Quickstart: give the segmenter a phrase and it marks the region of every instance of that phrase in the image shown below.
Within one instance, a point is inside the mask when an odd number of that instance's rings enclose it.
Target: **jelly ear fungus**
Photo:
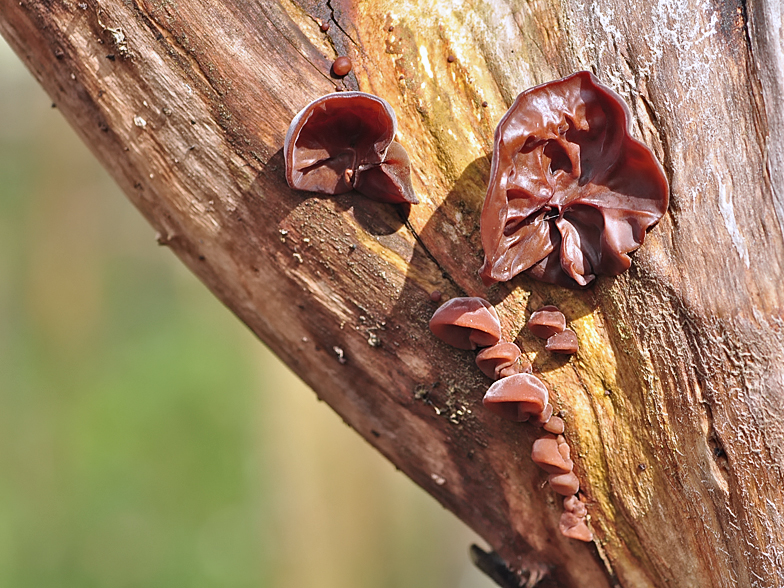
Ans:
[[[489,347],[495,345],[500,341],[501,333],[500,321],[494,308],[488,301],[477,297],[459,297],[451,299],[436,310],[429,323],[431,332],[446,343],[457,348],[471,350],[481,347]]]
[[[496,128],[491,177],[480,220],[485,261],[480,273],[486,285],[507,280],[522,272],[540,280],[573,288],[586,287],[600,274],[617,275],[630,267],[629,253],[642,245],[646,230],[658,222],[668,206],[669,188],[662,167],[648,148],[629,134],[629,111],[620,96],[598,82],[590,72],[579,72],[567,77],[532,88],[520,94]]]
[[[291,188],[334,195],[346,193],[354,189],[371,199],[383,202],[417,204],[418,200],[411,184],[409,158],[403,147],[393,140],[397,130],[396,116],[390,105],[382,98],[361,92],[341,92],[327,95],[314,100],[298,113],[290,124],[284,143],[284,156],[286,167],[286,180]]]

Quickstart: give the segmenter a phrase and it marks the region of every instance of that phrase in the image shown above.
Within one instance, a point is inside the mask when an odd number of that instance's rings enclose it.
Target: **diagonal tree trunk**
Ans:
[[[784,586],[784,346],[781,287],[784,256],[784,65],[781,4],[770,0],[659,0],[652,3],[412,0],[348,2],[211,0],[0,0],[0,30],[168,247],[362,436],[487,540],[524,580],[529,570],[548,569],[543,587],[668,587]],[[494,127],[520,90],[583,69],[591,70],[626,99],[633,114],[633,132],[653,149],[665,167],[672,190],[670,209],[636,255],[631,271],[578,293],[522,278],[485,290],[477,274],[482,258],[477,222],[488,177]],[[497,306],[506,339],[519,341],[548,385],[557,411],[562,411],[596,540],[591,545],[570,541],[557,532],[560,504],[528,457],[537,432],[527,425],[502,422],[482,409],[481,398],[489,383],[473,365],[473,354],[446,347],[428,332],[434,289],[446,296],[483,295]],[[407,210],[366,200],[354,193],[331,198],[293,191],[285,183],[281,148],[289,122],[304,104],[337,88],[365,90],[388,99],[399,117],[399,139],[412,158],[418,205]],[[547,303],[558,304],[581,339],[581,352],[569,362],[555,361],[523,327],[529,312]],[[342,81],[329,76],[336,55],[350,56],[355,70]]]

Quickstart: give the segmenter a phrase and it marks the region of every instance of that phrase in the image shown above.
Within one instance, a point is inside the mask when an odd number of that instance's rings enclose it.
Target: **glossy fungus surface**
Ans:
[[[592,533],[586,522],[587,509],[577,496],[571,496],[564,499],[564,511],[561,516],[559,523],[559,527],[562,534],[567,537],[587,542],[592,541],[593,537]]]
[[[564,421],[560,417],[552,416],[545,424],[543,427],[545,431],[558,435],[562,435],[564,433],[565,427]]]
[[[538,414],[531,416],[531,424],[538,426],[543,427],[551,420],[553,413],[553,409],[552,405],[548,403],[542,411]]]
[[[532,313],[527,324],[528,329],[536,336],[545,339],[563,331],[566,329],[566,319],[562,312],[555,306],[545,306]]]
[[[481,233],[485,262],[480,273],[486,284],[508,280],[523,271],[540,280],[574,288],[587,286],[600,274],[616,275],[629,268],[631,261],[628,254],[642,244],[647,229],[659,221],[668,206],[669,187],[661,166],[648,148],[629,134],[629,112],[622,99],[610,89],[600,84],[590,72],[579,72],[563,79],[534,87],[520,94],[497,127],[490,181],[481,217]]]
[[[564,455],[557,438],[552,435],[547,435],[535,441],[532,450],[532,460],[542,469],[551,474],[565,474],[571,472],[573,468],[573,463],[570,459],[568,454]]]
[[[546,350],[550,352],[562,354],[575,354],[579,349],[578,340],[576,334],[570,329],[565,329],[564,331],[555,334],[548,338],[545,347]]]
[[[495,310],[488,301],[477,297],[459,297],[451,299],[437,309],[429,323],[430,330],[439,338],[448,344],[461,349],[471,350],[480,347],[489,347],[498,343],[501,336],[501,328],[499,319]]]
[[[379,97],[360,92],[341,92],[324,96],[308,104],[292,121],[284,141],[284,152],[287,182],[291,188],[334,195],[345,193],[353,189],[372,199],[385,202],[414,204],[418,202],[410,182],[410,163],[404,148],[393,140],[397,127],[396,117],[390,105]]]
[[[491,385],[483,399],[484,406],[492,412],[505,419],[520,422],[527,421],[530,417],[542,413],[548,404],[549,394],[543,382],[533,375],[524,373],[502,378]]]
[[[348,57],[344,56],[339,56],[334,62],[332,67],[332,71],[336,76],[341,77],[345,76],[351,71],[352,67],[352,63]]]
[[[569,473],[552,475],[547,479],[553,491],[563,496],[570,496],[576,494],[579,489],[579,481],[574,472],[567,472]]]
[[[407,202],[413,204],[419,203],[410,181],[411,171],[410,159],[402,145],[393,140],[386,153],[384,160],[379,164],[362,164],[357,167],[355,174],[354,188],[362,194],[376,201],[395,203]]]
[[[521,354],[521,350],[516,344],[509,342],[500,342],[490,347],[484,349],[477,354],[476,359],[476,363],[480,370],[490,378],[497,379],[510,376],[520,372],[521,368],[519,361]]]
[[[587,514],[587,507],[580,500],[577,496],[571,496],[564,499],[563,504],[565,511],[570,512],[575,515],[579,517],[585,517]]]

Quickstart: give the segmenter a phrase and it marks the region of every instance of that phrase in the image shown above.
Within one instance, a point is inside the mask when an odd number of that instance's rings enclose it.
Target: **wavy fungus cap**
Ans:
[[[528,421],[530,417],[538,415],[548,406],[549,394],[547,389],[543,382],[531,374],[521,373],[502,378],[493,383],[487,391],[483,399],[483,405],[489,410],[504,419],[520,422]]]
[[[458,297],[451,299],[436,310],[429,323],[429,327],[432,333],[451,346],[462,349],[471,350],[481,347],[489,347],[498,343],[501,336],[501,327],[498,315],[493,307],[488,301],[478,297]]]
[[[287,182],[291,188],[334,195],[345,193],[353,189],[374,200],[396,203],[419,203],[410,182],[410,164],[408,156],[401,145],[393,141],[397,128],[396,116],[390,105],[380,97],[361,92],[340,92],[326,95],[315,100],[302,109],[291,122],[284,143],[284,154]]]
[[[530,371],[530,365],[526,365],[525,369],[519,362],[522,353],[520,349],[515,343],[499,341],[498,343],[479,352],[476,357],[475,363],[485,375],[496,380],[501,378],[506,377],[525,371]]]
[[[507,280],[524,271],[536,279],[573,288],[588,286],[598,274],[617,275],[630,267],[629,253],[642,245],[646,230],[660,220],[668,205],[669,187],[662,168],[649,149],[630,135],[628,110],[622,99],[610,89],[600,84],[590,72],[579,72],[568,77],[532,88],[520,94],[496,129],[491,178],[481,216],[481,237],[486,259],[480,273],[486,285]]]

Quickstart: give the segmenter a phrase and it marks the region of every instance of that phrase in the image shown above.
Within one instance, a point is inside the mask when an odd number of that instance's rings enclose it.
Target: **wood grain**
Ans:
[[[443,0],[294,1],[188,0],[0,0],[0,30],[160,237],[200,279],[357,431],[421,486],[477,531],[517,570],[547,569],[543,587],[673,587],[783,586],[784,338],[782,331],[784,124],[780,3],[665,0],[652,3],[500,0],[454,3]],[[665,167],[672,189],[671,208],[635,256],[631,271],[580,293],[521,279],[486,290],[481,284],[478,221],[488,175],[494,127],[518,92],[530,86],[588,68],[625,98],[633,114],[633,133],[651,147]],[[564,539],[556,529],[561,506],[528,456],[537,432],[524,424],[505,423],[482,410],[481,398],[490,381],[475,368],[473,354],[448,348],[430,335],[426,324],[437,305],[428,296],[436,288],[446,297],[465,294],[487,296],[502,317],[504,335],[522,346],[561,410],[597,541],[588,545]],[[420,205],[407,209],[370,202],[353,193],[333,198],[292,191],[285,185],[281,147],[289,121],[310,100],[337,89],[359,89],[385,97],[398,113],[399,140],[411,155]],[[570,361],[554,359],[523,327],[530,312],[547,303],[559,305],[580,339],[581,352]],[[355,70],[342,81],[329,76],[336,55],[349,55]]]

